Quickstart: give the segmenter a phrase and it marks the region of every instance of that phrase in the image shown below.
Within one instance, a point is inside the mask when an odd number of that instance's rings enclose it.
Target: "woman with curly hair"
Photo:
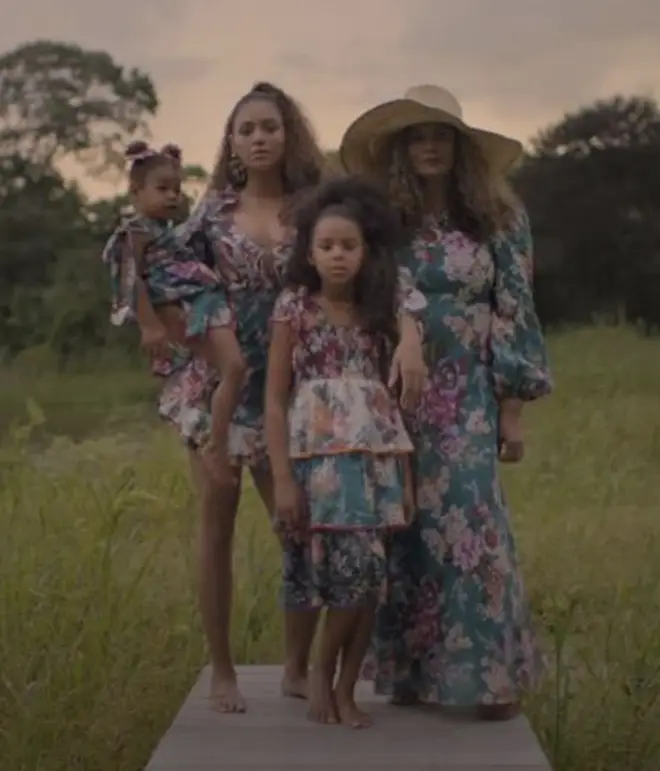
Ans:
[[[295,236],[292,215],[299,202],[318,185],[323,175],[325,160],[308,122],[292,98],[270,83],[258,83],[236,103],[228,118],[209,189],[180,231],[193,246],[196,240],[210,244],[210,259],[227,293],[237,338],[248,369],[241,396],[230,425],[227,452],[236,474],[230,486],[220,486],[200,463],[198,448],[204,447],[211,427],[209,405],[218,381],[214,373],[199,356],[185,360],[167,380],[160,401],[160,414],[175,424],[191,448],[191,463],[202,501],[201,553],[201,610],[212,657],[212,700],[218,711],[243,712],[247,706],[238,688],[230,650],[229,624],[232,598],[232,550],[234,527],[241,491],[241,467],[248,466],[261,499],[269,512],[273,511],[272,483],[263,431],[264,396],[271,316]],[[285,614],[287,664],[281,689],[287,695],[305,697],[307,682],[307,658],[316,623],[315,613],[294,610]],[[424,369],[416,322],[411,315],[401,321],[402,338],[392,376],[400,376],[409,400],[420,392]],[[171,328],[170,335],[177,340],[179,332]],[[415,300],[416,293],[409,291],[407,296]]]
[[[551,389],[546,350],[533,302],[530,228],[525,210],[507,186],[504,174],[521,153],[520,142],[469,126],[462,120],[460,104],[447,90],[433,86],[410,88],[404,97],[373,108],[355,121],[344,134],[340,154],[345,167],[373,178],[390,197],[407,235],[399,255],[428,301],[423,316],[426,362],[431,373],[409,422],[415,444],[416,514],[412,528],[393,537],[388,598],[379,612],[367,675],[375,680],[377,692],[392,695],[394,704],[409,705],[428,700],[456,707],[475,707],[483,719],[505,719],[517,714],[522,693],[534,684],[541,670],[541,659],[533,631],[497,463],[520,461],[523,450],[521,416],[522,404],[546,395]]]

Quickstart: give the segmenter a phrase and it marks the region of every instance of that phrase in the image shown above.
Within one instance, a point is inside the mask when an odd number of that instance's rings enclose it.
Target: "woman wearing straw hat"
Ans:
[[[406,237],[400,261],[411,270],[428,303],[424,319],[429,380],[411,423],[417,444],[416,469],[417,516],[413,527],[393,540],[390,591],[381,611],[366,674],[375,680],[377,692],[391,695],[394,703],[411,705],[426,700],[457,707],[476,707],[483,719],[505,719],[517,714],[522,693],[535,683],[542,664],[519,571],[507,506],[500,485],[498,461],[519,462],[523,449],[520,419],[522,404],[548,394],[551,389],[545,346],[535,310],[531,285],[531,239],[527,214],[507,186],[504,174],[522,153],[520,142],[465,124],[458,101],[447,90],[434,86],[417,86],[400,98],[377,106],[359,117],[346,131],[339,153],[348,171],[365,174],[387,190],[400,216]]]

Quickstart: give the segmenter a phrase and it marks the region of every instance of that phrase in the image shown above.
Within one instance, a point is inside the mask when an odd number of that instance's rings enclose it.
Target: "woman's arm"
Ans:
[[[402,268],[399,271],[399,301],[398,318],[399,342],[393,356],[388,386],[393,389],[397,382],[401,380],[401,406],[407,410],[413,409],[421,395],[427,376],[427,369],[424,361],[423,348],[423,329],[419,316],[427,305],[425,296],[416,289],[409,271]]]
[[[521,207],[509,227],[495,237],[491,245],[495,268],[494,305],[492,314],[490,339],[494,388],[502,408],[510,414],[520,414],[524,402],[535,400],[550,393],[553,386],[548,360],[547,348],[536,311],[533,293],[533,246],[529,221],[525,210]]]
[[[289,454],[288,412],[292,374],[293,331],[288,323],[281,321],[274,321],[269,356],[266,388],[265,411],[265,434],[273,481],[274,491],[275,511],[278,525],[285,531],[296,531],[302,514],[301,492],[295,480]]]

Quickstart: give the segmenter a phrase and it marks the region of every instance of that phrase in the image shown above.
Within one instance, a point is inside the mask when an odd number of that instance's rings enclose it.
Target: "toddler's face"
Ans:
[[[142,185],[134,193],[135,208],[143,215],[151,218],[164,220],[177,219],[180,213],[182,198],[181,190],[182,186],[181,172],[175,163],[163,163],[152,170],[147,174]]]

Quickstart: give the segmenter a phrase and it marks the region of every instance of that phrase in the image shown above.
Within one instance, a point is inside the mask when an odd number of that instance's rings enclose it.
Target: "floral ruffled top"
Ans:
[[[286,264],[291,252],[295,234],[271,249],[255,242],[238,228],[234,221],[234,212],[239,200],[235,191],[227,190],[220,193],[209,193],[200,203],[189,219],[178,231],[187,239],[195,239],[200,232],[207,235],[214,256],[217,273],[225,289],[240,344],[249,370],[241,401],[235,413],[230,430],[229,445],[231,454],[236,462],[257,466],[267,462],[263,423],[264,400],[267,360],[270,341],[270,320],[278,295],[282,291]],[[210,397],[217,383],[214,372],[201,360],[188,356],[187,360],[180,360],[162,391],[159,407],[161,416],[173,423],[191,446],[201,446],[210,432]],[[400,272],[401,307],[407,312],[417,314],[425,308],[426,302],[422,294],[416,290],[409,272],[402,268]]]
[[[289,438],[291,459],[355,452],[394,455],[410,453],[413,449],[394,397],[385,386],[381,371],[380,347],[371,335],[357,328],[332,324],[328,320],[323,310],[305,288],[296,291],[284,290],[274,309],[273,322],[287,322],[295,334],[292,362],[294,380],[289,412]]]

